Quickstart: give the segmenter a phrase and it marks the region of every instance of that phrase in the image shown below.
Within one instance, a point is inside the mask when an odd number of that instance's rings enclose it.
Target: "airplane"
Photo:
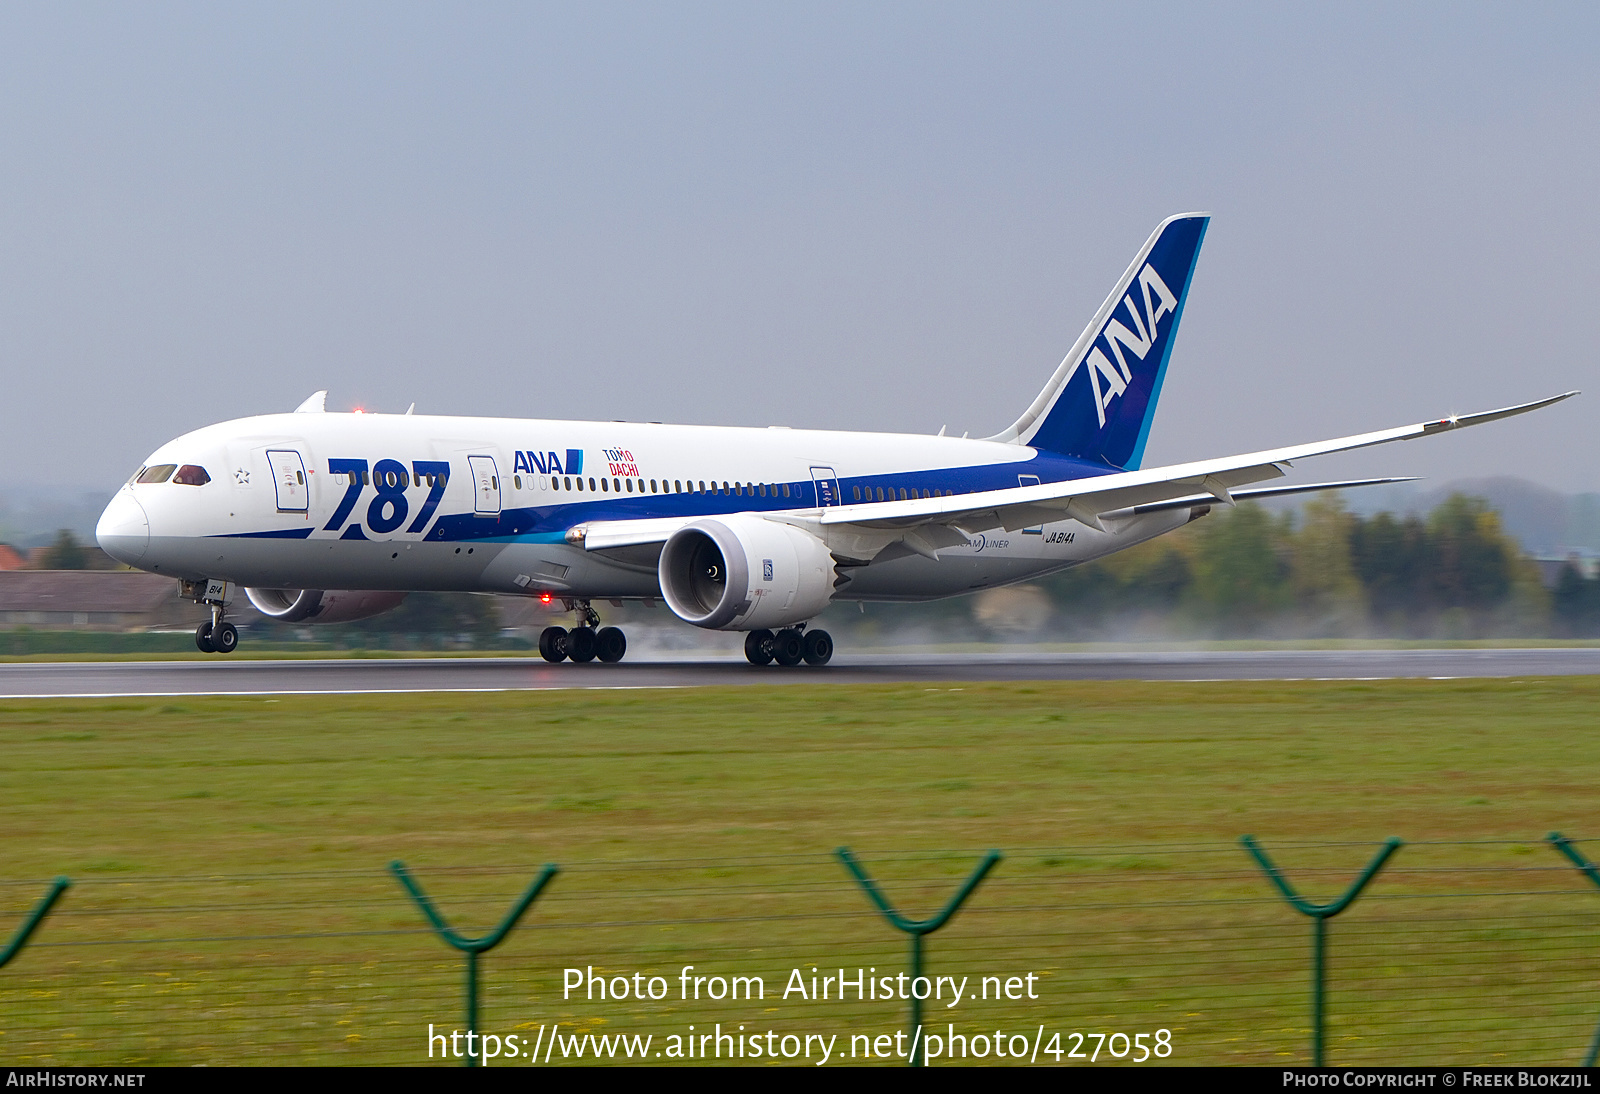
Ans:
[[[1159,223],[1038,396],[1009,428],[985,438],[810,430],[417,415],[327,411],[323,390],[291,412],[250,417],[197,429],[158,447],[111,499],[97,526],[97,541],[109,555],[133,567],[176,578],[182,595],[211,609],[195,636],[202,652],[232,653],[240,636],[225,614],[239,588],[263,615],[286,623],[331,624],[391,610],[415,590],[475,591],[536,598],[576,614],[575,627],[546,627],[538,651],[547,662],[618,662],[628,647],[621,628],[603,627],[594,602],[660,599],[690,626],[745,633],[745,655],[754,665],[826,665],[835,652],[831,635],[809,623],[833,601],[925,601],[1023,581],[1122,551],[1241,500],[1400,481],[1382,478],[1266,487],[1302,458],[1429,436],[1530,412],[1578,393],[1330,440],[1146,469],[1142,459],[1210,215],[1187,212]]]

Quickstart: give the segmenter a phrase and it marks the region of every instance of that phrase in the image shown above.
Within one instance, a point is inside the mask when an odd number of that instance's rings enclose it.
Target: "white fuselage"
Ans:
[[[1011,443],[913,435],[354,413],[292,413],[240,419],[194,431],[158,448],[142,469],[203,468],[204,485],[175,482],[180,473],[135,475],[108,507],[97,534],[108,551],[131,565],[184,580],[221,579],[246,587],[474,591],[573,598],[652,598],[658,596],[657,546],[595,552],[569,540],[569,530],[591,522],[685,518],[745,513],[800,520],[826,506],[870,500],[966,493],[1103,474],[1112,471]],[[938,550],[936,559],[893,547],[853,568],[845,599],[922,601],[1010,583],[1102,556],[1183,525],[1192,515],[1183,509],[1130,518],[1103,532],[1070,519],[1012,532],[973,530],[967,543]]]

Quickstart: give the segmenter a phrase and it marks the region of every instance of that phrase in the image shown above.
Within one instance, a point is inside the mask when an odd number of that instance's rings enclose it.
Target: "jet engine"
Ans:
[[[246,593],[252,605],[263,614],[280,622],[319,624],[344,623],[375,616],[398,606],[407,595],[404,591],[310,590],[247,588]]]
[[[664,544],[658,566],[660,588],[669,607],[684,621],[703,628],[725,630],[753,630],[783,627],[811,619],[830,602],[835,586],[834,560],[823,541],[791,525],[758,517],[736,516],[699,520],[678,529]]]

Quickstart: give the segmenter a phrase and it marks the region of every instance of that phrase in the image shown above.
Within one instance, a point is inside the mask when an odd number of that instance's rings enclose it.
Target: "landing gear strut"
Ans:
[[[762,666],[775,662],[780,666],[791,667],[803,662],[819,667],[828,663],[833,655],[834,644],[830,635],[825,630],[806,630],[797,627],[782,629],[775,634],[769,630],[756,630],[747,635],[744,648],[747,660],[753,665]]]
[[[225,586],[218,582],[207,582],[204,590],[195,599],[209,608],[212,619],[197,626],[195,634],[196,646],[201,652],[231,654],[238,648],[240,634],[234,625],[225,621]],[[201,583],[195,583],[196,589]]]
[[[623,659],[628,646],[623,631],[615,627],[599,628],[600,618],[588,600],[576,602],[574,609],[582,616],[582,625],[571,630],[558,626],[547,627],[540,635],[539,651],[542,658],[551,663],[558,663],[566,659],[582,664],[597,659],[604,663],[614,663]]]

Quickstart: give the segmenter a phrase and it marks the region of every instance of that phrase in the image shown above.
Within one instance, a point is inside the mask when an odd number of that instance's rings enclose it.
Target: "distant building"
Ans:
[[[28,567],[28,557],[26,552],[17,549],[7,544],[0,543],[0,571],[6,571],[22,569]]]
[[[1541,581],[1545,588],[1554,588],[1560,580],[1562,571],[1571,565],[1582,577],[1593,580],[1600,572],[1600,559],[1591,554],[1574,551],[1566,555],[1541,556],[1532,559],[1539,570]]]
[[[78,629],[124,631],[183,629],[195,626],[207,616],[201,607],[178,597],[178,583],[170,578],[140,571],[0,569],[0,628],[27,627],[38,629]]]

